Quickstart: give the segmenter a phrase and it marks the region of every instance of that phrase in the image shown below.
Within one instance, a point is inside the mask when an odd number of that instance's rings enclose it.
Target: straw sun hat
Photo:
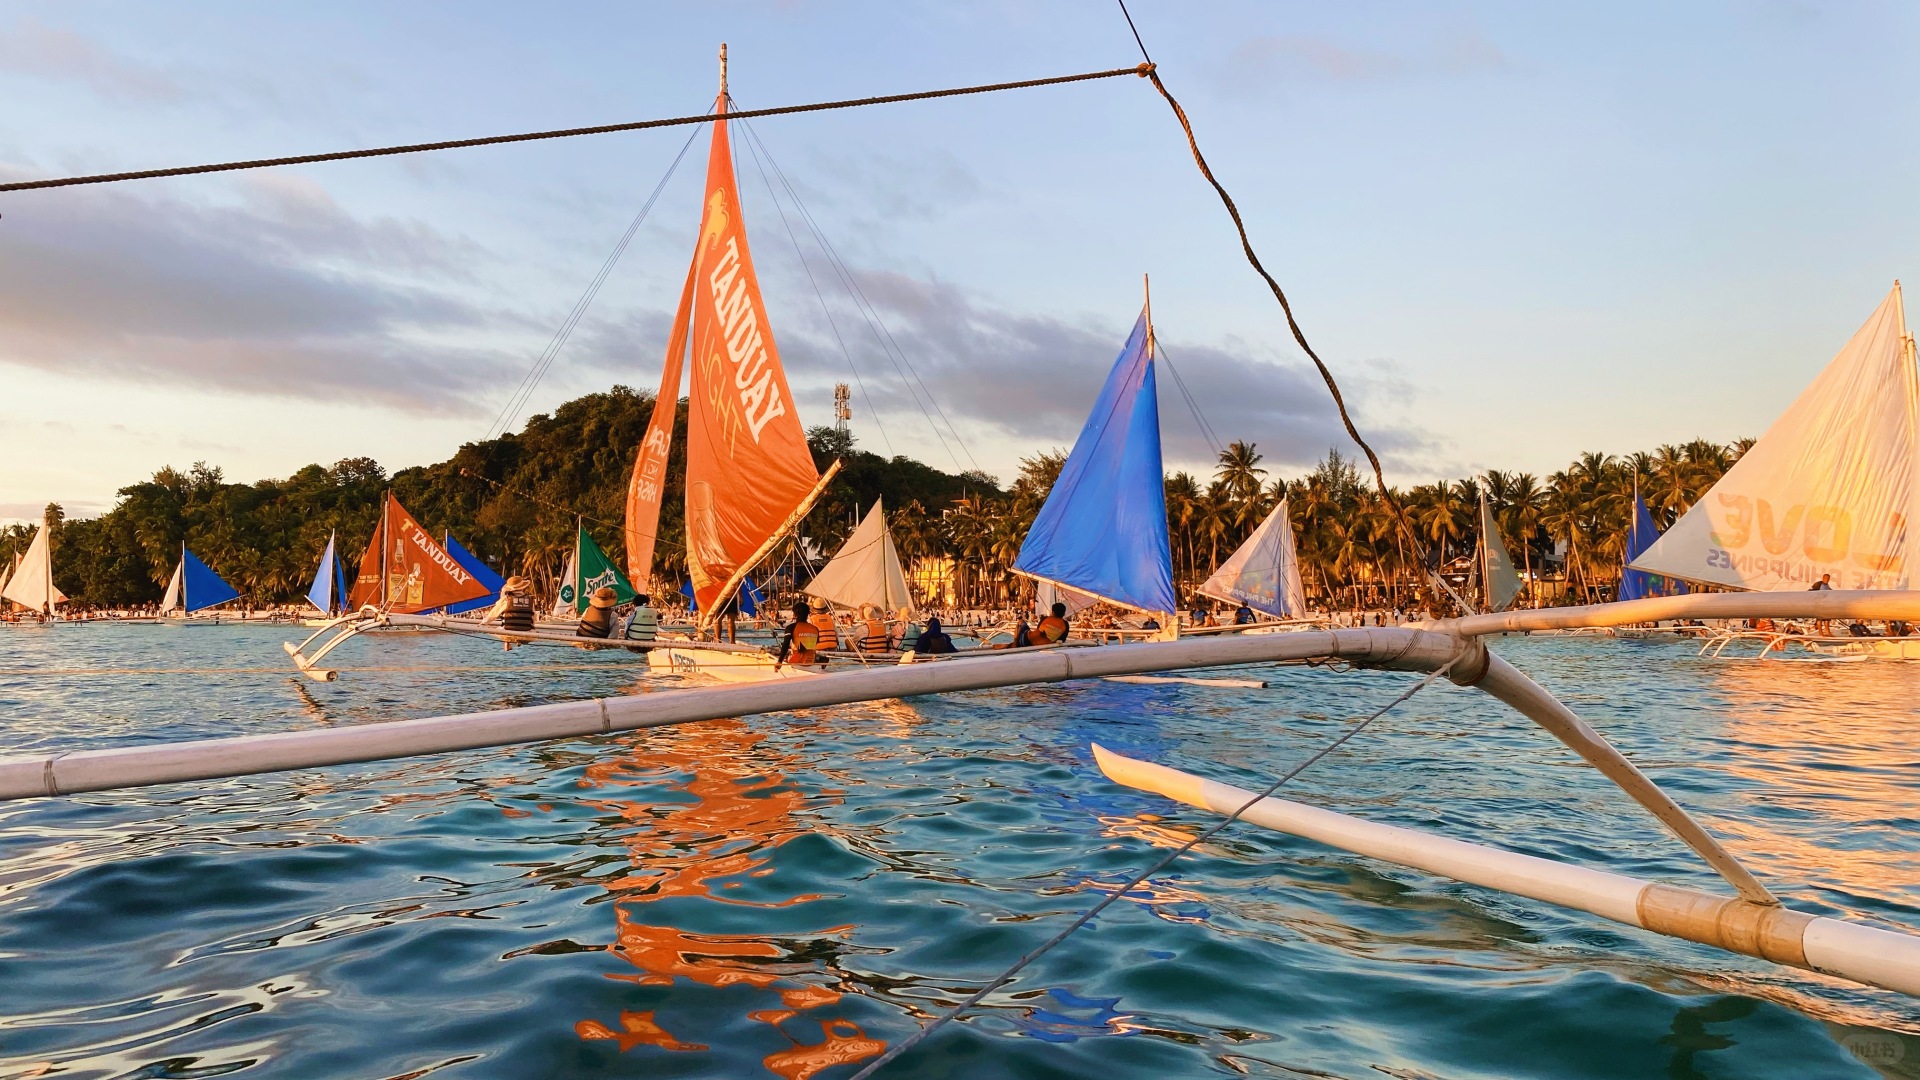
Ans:
[[[517,594],[531,591],[531,582],[525,576],[515,575],[507,578],[502,587],[502,592],[506,594]]]
[[[613,608],[616,604],[616,593],[613,588],[603,586],[594,592],[589,598],[589,605],[595,608]]]

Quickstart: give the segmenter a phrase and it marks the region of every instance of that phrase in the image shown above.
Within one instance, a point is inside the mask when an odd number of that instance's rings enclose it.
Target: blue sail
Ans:
[[[237,598],[241,595],[192,553],[183,547],[183,586],[182,605],[188,613],[227,603]]]
[[[479,582],[488,588],[488,594],[482,597],[450,605],[445,610],[449,615],[492,606],[498,599],[504,580],[480,559],[471,553],[448,533],[443,535],[445,550]]]
[[[335,597],[338,608],[342,614],[346,613],[351,602],[343,563],[336,558],[334,562],[336,590]]]
[[[1151,612],[1176,611],[1162,466],[1155,370],[1148,349],[1146,316],[1143,312],[1110,374],[1072,450],[1024,542],[1013,569],[1028,575],[1073,587],[1111,601]]]
[[[1638,570],[1624,569],[1618,596],[1621,601],[1685,592],[1684,585],[1661,576]],[[1647,506],[1636,489],[1634,497],[1634,513],[1629,528],[1623,566],[1630,564],[1651,546],[1660,535]]]
[[[748,617],[757,617],[760,609],[766,602],[766,596],[750,576],[746,576],[736,594],[739,601],[740,613]],[[679,591],[687,600],[689,613],[697,613],[698,609],[691,581],[683,581]]]
[[[344,588],[337,595],[334,590],[341,573],[337,559],[334,535],[330,534],[329,541],[324,551],[307,597],[310,603],[323,613],[332,614],[336,601],[345,604]]]

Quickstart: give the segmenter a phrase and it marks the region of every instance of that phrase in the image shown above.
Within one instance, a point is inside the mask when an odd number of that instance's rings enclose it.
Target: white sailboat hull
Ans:
[[[705,678],[727,683],[747,683],[816,677],[826,671],[826,664],[804,665],[784,664],[777,666],[773,657],[758,650],[735,650],[711,647],[704,643],[668,640],[657,643],[647,655],[649,668],[653,672]]]

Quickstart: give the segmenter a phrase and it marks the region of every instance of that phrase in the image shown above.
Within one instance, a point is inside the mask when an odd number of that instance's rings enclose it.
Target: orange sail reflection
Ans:
[[[765,1007],[747,1012],[747,1018],[781,1028],[804,1011],[838,1004],[841,992],[801,979],[820,967],[817,959],[794,959],[778,939],[751,935],[698,933],[649,921],[647,905],[662,899],[690,897],[754,907],[788,907],[818,898],[806,893],[767,903],[728,897],[741,878],[769,876],[772,851],[793,838],[816,831],[817,824],[797,817],[808,797],[787,785],[777,766],[783,764],[761,736],[737,721],[722,721],[691,729],[657,730],[629,756],[587,765],[583,787],[652,787],[684,777],[674,786],[692,801],[594,799],[588,804],[623,817],[632,828],[622,837],[631,854],[632,872],[604,884],[615,895],[617,935],[609,950],[638,969],[638,973],[609,976],[647,986],[667,986],[682,978],[709,987],[747,986],[771,992]],[[821,1020],[821,1042],[794,1044],[767,1056],[763,1063],[773,1075],[801,1080],[831,1066],[858,1061],[881,1053],[886,1046],[846,1019]],[[614,1040],[623,1053],[643,1045],[671,1051],[705,1051],[705,1045],[681,1040],[663,1027],[653,1012],[623,1011],[614,1025],[588,1018],[575,1026],[580,1038]],[[815,934],[843,934],[850,928],[833,926]]]

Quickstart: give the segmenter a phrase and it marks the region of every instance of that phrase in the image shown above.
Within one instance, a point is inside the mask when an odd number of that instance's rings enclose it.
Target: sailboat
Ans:
[[[67,602],[67,597],[53,582],[49,523],[43,520],[24,554],[19,557],[13,572],[0,592],[0,598],[11,601],[32,612],[51,619],[59,605]]]
[[[578,617],[588,609],[590,597],[601,587],[613,587],[617,604],[630,603],[638,592],[615,563],[604,552],[581,523],[577,523],[575,546],[569,557],[567,573],[559,588],[553,617],[566,623],[570,632]]]
[[[228,603],[239,598],[241,594],[189,550],[183,541],[181,548],[181,558],[172,576],[159,610],[163,616],[178,610],[183,617]]]
[[[486,596],[487,587],[430,535],[388,491],[383,500],[381,517],[362,559],[348,601],[354,610],[371,606],[388,613],[415,614]]]
[[[694,639],[682,645],[668,638],[648,655],[651,665],[739,680],[792,677],[807,673],[776,663],[760,649],[709,642],[716,615],[747,577],[802,520],[841,466],[837,461],[822,474],[816,470],[780,360],[755,273],[735,184],[726,117],[725,51],[711,139],[705,201],[695,249],[673,322],[661,381],[649,427],[639,447],[629,485],[625,525],[629,580],[649,581],[683,365],[687,373],[689,399],[685,488],[686,562],[699,615]]]
[[[1513,564],[1485,493],[1481,490],[1478,504],[1479,532],[1477,569],[1485,611],[1492,612],[1504,611],[1523,590],[1523,583]]]
[[[1144,307],[1063,467],[1022,544],[1012,571],[1036,581],[1077,590],[1159,620],[1164,636],[1178,636],[1177,599],[1174,590],[1161,451],[1150,305]]]
[[[804,590],[806,594],[838,607],[855,611],[870,605],[889,615],[914,607],[899,554],[886,522],[881,500],[877,498],[873,505],[826,566],[817,574]]]
[[[1806,590],[1826,578],[1835,590],[1908,589],[1912,580],[1910,522],[1919,519],[1920,387],[1913,336],[1906,329],[1901,286],[1897,281],[1877,309],[1820,374],[1732,468],[1647,549],[1629,562],[1627,568],[1717,589],[1756,591]],[[1840,651],[1869,655],[1920,658],[1920,640],[1890,637],[1837,644]]]
[[[307,597],[308,601],[329,620],[348,613],[347,603],[349,593],[345,577],[344,566],[337,556],[337,534],[331,532]]]
[[[1308,617],[1288,499],[1284,497],[1251,536],[1196,590],[1203,595],[1230,603],[1243,604],[1253,611],[1276,620],[1299,620]]]

